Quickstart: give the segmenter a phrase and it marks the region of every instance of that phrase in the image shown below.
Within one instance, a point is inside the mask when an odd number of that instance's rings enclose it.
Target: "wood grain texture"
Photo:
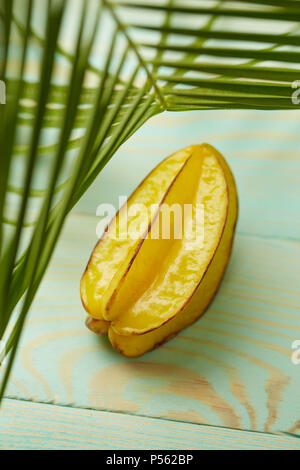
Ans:
[[[291,364],[292,342],[300,338],[300,170],[298,124],[300,113],[299,109],[294,112],[211,112],[161,115],[154,118],[121,148],[70,216],[50,267],[42,284],[27,323],[6,396],[30,402],[7,401],[9,407],[0,414],[0,444],[11,448],[56,446],[63,447],[82,445],[88,447],[119,448],[121,443],[129,448],[147,445],[153,430],[163,429],[159,439],[150,441],[152,446],[169,446],[162,439],[171,432],[169,426],[174,426],[173,446],[181,444],[180,436],[184,434],[184,447],[205,448],[236,445],[240,436],[246,436],[247,446],[253,436],[260,436],[255,446],[270,445],[261,434],[228,432],[218,427],[265,432],[291,432],[300,434],[300,365]],[[128,195],[153,166],[168,154],[185,146],[205,141],[213,144],[226,156],[234,172],[239,190],[240,215],[236,240],[230,265],[217,297],[204,317],[165,345],[139,359],[131,360],[122,357],[112,350],[108,341],[92,334],[84,326],[85,315],[79,299],[79,281],[96,239],[96,226],[99,219],[94,216],[98,204],[105,202],[117,203],[119,195]],[[119,441],[119,428],[135,430],[126,442]],[[102,429],[102,423],[108,431],[106,436],[101,430],[92,442],[87,437],[95,427]],[[86,430],[81,442],[75,428]],[[29,402],[49,403],[64,406],[46,406]],[[44,430],[44,421],[49,418],[49,430]],[[207,424],[211,426],[196,426],[188,423]],[[218,425],[216,442],[213,428]],[[87,407],[105,412],[86,411]]]
[[[207,450],[211,449],[266,450],[300,450],[300,440],[281,435],[274,435],[252,432],[241,432],[234,430],[169,421],[162,419],[153,419],[119,414],[40,404],[11,400],[5,400],[0,423],[0,449],[24,449],[28,450],[59,449],[107,450],[132,449],[170,449],[175,450],[194,449]]]
[[[293,365],[291,359],[291,342],[300,338],[300,292],[299,273],[300,243],[266,239],[241,235],[237,236],[232,258],[222,286],[215,300],[203,318],[162,347],[136,360],[126,359],[113,351],[108,341],[93,334],[84,327],[84,311],[79,302],[79,280],[91,248],[96,241],[94,233],[97,219],[89,216],[73,215],[69,219],[52,264],[40,289],[25,330],[7,397],[86,408],[126,413],[234,428],[272,432],[299,430],[300,404],[299,400],[300,378],[300,366]]]

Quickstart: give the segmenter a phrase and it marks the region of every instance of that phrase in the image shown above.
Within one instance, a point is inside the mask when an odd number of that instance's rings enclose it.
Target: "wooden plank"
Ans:
[[[195,324],[163,346],[138,359],[130,360],[113,351],[108,341],[89,332],[84,326],[84,312],[79,299],[79,280],[92,247],[96,241],[95,230],[97,219],[87,216],[73,215],[69,219],[51,266],[41,287],[26,327],[8,391],[8,397],[100,410],[123,412],[132,414],[227,427],[271,432],[300,431],[300,367],[291,363],[292,342],[300,338],[300,286],[299,277],[300,243],[279,240],[267,240],[246,236],[237,236],[230,265],[218,295],[206,315]]]
[[[155,419],[112,413],[24,402],[16,400],[5,400],[3,408],[0,412],[0,449],[29,449],[33,450],[50,449],[92,449],[96,450],[141,449],[170,449],[174,450],[193,449],[207,450],[211,449],[268,450],[274,449],[283,450],[300,450],[300,440],[283,435],[275,435],[252,432],[241,432],[229,429],[175,422],[162,419]]]
[[[174,151],[191,144],[205,142],[211,143],[222,152],[230,164],[235,175],[239,191],[240,213],[238,228],[240,233],[270,237],[279,237],[300,240],[300,219],[299,215],[300,199],[300,169],[298,124],[300,116],[300,110],[293,112],[271,112],[219,111],[182,113],[170,113],[154,117],[139,130],[116,154],[78,205],[77,209],[95,216],[97,206],[103,202],[110,202],[117,205],[119,195],[129,195],[147,173],[162,159]]]

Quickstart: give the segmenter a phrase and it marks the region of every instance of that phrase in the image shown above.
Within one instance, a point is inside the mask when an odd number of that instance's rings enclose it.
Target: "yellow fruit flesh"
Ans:
[[[237,199],[234,181],[230,171],[222,156],[208,144],[190,147],[168,158],[151,173],[154,187],[159,184],[160,188],[147,191],[147,178],[129,200],[128,209],[132,200],[141,203],[139,191],[144,198],[142,202],[150,204],[161,202],[165,193],[164,203],[169,205],[192,203],[194,216],[196,204],[204,204],[204,244],[199,243],[198,237],[164,240],[151,238],[151,232],[158,233],[158,218],[153,221],[148,238],[142,242],[142,232],[140,240],[125,240],[121,245],[115,240],[105,236],[96,247],[82,280],[81,289],[82,299],[86,309],[96,320],[88,319],[88,327],[99,334],[106,334],[109,329],[109,339],[114,347],[125,355],[131,357],[139,356],[170,337],[195,320],[203,313],[215,294],[229,257],[237,213]],[[167,177],[163,177],[164,165],[169,159],[170,165]],[[189,235],[196,230],[194,222],[189,221]],[[179,155],[176,163],[171,161],[175,155]],[[111,225],[118,223],[116,218]]]
[[[138,357],[171,338],[177,333],[198,319],[205,311],[213,299],[223,276],[230,255],[237,216],[237,197],[235,185],[233,178],[229,169],[224,161],[221,162],[225,174],[228,186],[228,197],[229,203],[225,226],[220,243],[217,247],[213,258],[203,278],[194,294],[189,300],[183,310],[182,310],[170,320],[158,328],[145,334],[137,335],[120,335],[115,332],[113,328],[109,327],[109,339],[114,348],[127,357]]]
[[[172,155],[159,164],[142,183],[128,200],[127,207],[128,216],[127,221],[128,225],[140,235],[140,238],[125,238],[110,236],[115,232],[117,236],[126,222],[125,218],[126,216],[125,207],[121,209],[108,228],[103,237],[96,246],[90,259],[89,263],[81,281],[81,299],[86,310],[94,319],[104,320],[103,316],[103,312],[105,308],[105,302],[108,301],[116,286],[126,271],[128,264],[134,253],[146,229],[142,213],[138,214],[132,213],[130,216],[130,210],[136,204],[144,204],[148,209],[148,218],[150,221],[150,215],[151,205],[157,203],[159,204],[171,183],[178,173],[191,153],[190,148],[187,148]],[[103,322],[103,333],[107,327]]]
[[[215,156],[200,149],[196,149],[191,157],[185,164],[163,202],[170,206],[177,202],[184,209],[184,204],[192,204],[195,212],[196,204],[203,205],[204,215],[204,244],[196,235],[196,229],[201,232],[191,217],[190,237],[185,237],[181,239],[153,240],[150,233],[156,230],[156,224],[161,223],[158,217],[150,230],[149,236],[141,246],[126,275],[119,284],[116,294],[112,300],[109,310],[103,314],[107,320],[112,320],[112,327],[115,332],[122,335],[142,334],[157,328],[170,319],[181,309],[192,294],[202,277],[220,238],[226,217],[227,205],[227,194],[224,174]]]

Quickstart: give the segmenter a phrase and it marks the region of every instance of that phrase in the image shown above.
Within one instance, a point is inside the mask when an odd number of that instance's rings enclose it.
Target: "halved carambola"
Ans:
[[[149,175],[131,197],[126,207],[119,212],[94,250],[81,282],[81,295],[84,306],[91,317],[87,323],[90,329],[101,334],[108,333],[112,345],[121,353],[130,357],[140,356],[171,337],[183,328],[195,321],[207,308],[217,290],[230,255],[237,215],[237,195],[233,176],[223,157],[209,144],[188,147],[167,158]],[[120,237],[130,226],[134,227],[135,237]],[[143,204],[147,209],[140,212],[129,210],[137,204]],[[170,228],[164,234],[165,227]]]

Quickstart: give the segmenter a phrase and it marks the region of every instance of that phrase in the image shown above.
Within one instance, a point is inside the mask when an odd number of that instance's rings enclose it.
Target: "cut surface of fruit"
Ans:
[[[168,158],[149,175],[153,177],[156,170],[164,172],[163,164],[176,155],[180,156],[180,163],[172,163],[173,171],[168,173],[168,181],[164,180],[163,191],[153,191],[151,197],[144,195],[150,216],[150,222],[145,232],[138,232],[138,238],[122,245],[122,260],[113,254],[119,247],[117,240],[107,238],[108,251],[105,244],[106,234],[96,247],[82,280],[81,291],[82,299],[87,311],[97,320],[91,319],[87,322],[89,328],[99,334],[108,333],[112,345],[123,354],[130,357],[136,357],[165,341],[198,318],[206,309],[216,292],[229,259],[237,216],[237,197],[235,183],[230,170],[223,157],[212,147],[207,144],[192,146]],[[147,178],[130,199],[129,204],[133,197],[140,203],[138,192],[147,183]],[[109,279],[101,273],[108,265]],[[110,225],[108,231],[113,225],[118,223],[117,216]],[[157,204],[155,213],[150,208],[151,204]],[[122,209],[118,216],[122,217]]]
[[[191,204],[193,209],[191,216],[187,222],[190,226],[186,235],[183,230],[182,239],[161,239],[153,240],[151,236],[152,232],[163,217],[157,217],[149,232],[149,237],[145,239],[131,264],[130,268],[122,279],[105,315],[106,320],[112,320],[112,327],[115,332],[122,335],[140,334],[145,333],[159,327],[178,313],[184,306],[201,280],[219,242],[225,222],[228,203],[225,176],[215,156],[205,153],[202,149],[194,152],[174,181],[164,201],[167,206],[171,207],[175,203],[179,204],[183,212],[185,204]],[[203,211],[203,219],[201,215],[196,221],[196,206]]]
[[[94,318],[103,320],[103,312],[105,308],[105,299],[109,300],[110,296],[119,280],[126,271],[128,264],[147,229],[147,223],[151,218],[152,205],[160,203],[171,183],[192,153],[189,147],[172,155],[160,163],[147,177],[136,190],[129,199],[126,206],[122,207],[107,229],[103,236],[97,244],[93,252],[81,281],[81,298],[86,311]],[[147,212],[136,212],[136,204],[146,207]],[[126,236],[126,231],[135,233],[133,237]]]

